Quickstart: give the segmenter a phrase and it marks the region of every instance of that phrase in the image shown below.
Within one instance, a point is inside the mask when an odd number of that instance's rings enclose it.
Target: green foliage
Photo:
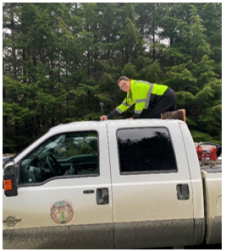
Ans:
[[[191,132],[194,142],[202,142],[204,138],[206,142],[210,142],[212,141],[212,137],[209,135],[205,133],[194,130],[191,130]]]
[[[150,65],[148,65],[142,68],[140,72],[141,78],[139,78],[150,82],[151,83],[161,83],[161,80],[160,82],[162,72],[160,64],[158,60],[156,60]]]
[[[221,142],[222,106],[222,3],[140,3],[5,3],[3,7],[3,152],[18,152],[45,132],[51,127],[60,123],[87,120],[98,120],[101,113],[100,102],[104,102],[104,115],[108,113],[121,103],[125,95],[116,85],[117,80],[122,74],[134,79],[141,79],[154,83],[163,83],[168,85],[176,91],[177,99],[177,108],[185,108],[187,112],[187,123],[195,141],[214,141]],[[126,118],[132,113],[131,109],[119,118]]]
[[[133,64],[129,62],[129,63],[125,65],[125,66],[121,72],[121,73],[123,76],[127,76],[134,79],[137,79],[139,75],[136,71],[136,68],[134,64],[133,66]]]

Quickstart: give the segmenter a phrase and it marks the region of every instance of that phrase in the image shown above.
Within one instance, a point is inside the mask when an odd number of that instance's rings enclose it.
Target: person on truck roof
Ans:
[[[155,84],[140,80],[129,79],[127,76],[122,76],[118,79],[117,83],[120,89],[127,93],[125,98],[122,103],[111,112],[107,115],[100,116],[100,121],[105,120],[112,119],[126,111],[130,107],[135,104],[135,107],[133,117],[128,119],[139,119],[144,108],[150,110],[148,118],[160,118],[164,119],[168,118],[177,119],[184,121],[186,121],[186,113],[185,109],[176,110],[176,95],[174,91],[169,87],[165,85],[153,83]]]

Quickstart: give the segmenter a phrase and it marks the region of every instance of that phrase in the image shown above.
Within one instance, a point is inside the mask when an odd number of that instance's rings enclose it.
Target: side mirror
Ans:
[[[9,197],[13,196],[17,196],[18,195],[17,186],[17,179],[15,166],[14,162],[10,161],[5,165],[4,169],[3,182],[4,189],[5,195],[5,196]]]

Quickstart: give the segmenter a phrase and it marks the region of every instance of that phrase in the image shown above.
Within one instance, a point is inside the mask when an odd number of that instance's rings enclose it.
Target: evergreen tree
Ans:
[[[175,86],[175,91],[177,89],[178,105],[187,109],[187,122],[190,127],[192,133],[195,141],[198,141],[205,138],[207,142],[213,139],[219,142],[221,132],[215,130],[221,125],[221,101],[219,98],[221,95],[221,83],[214,71],[214,61],[209,59],[209,56],[211,52],[210,47],[206,39],[204,26],[195,6],[190,4],[189,31],[187,34],[186,44],[188,49],[189,61],[186,56],[184,63],[171,67],[167,73],[168,79],[166,83],[170,83]]]
[[[121,102],[125,95],[117,86],[116,82],[120,75],[126,75],[131,78],[146,80],[150,82],[167,84],[177,92],[177,107],[187,109],[187,122],[195,141],[214,141],[221,142],[221,77],[222,73],[221,62],[222,47],[221,42],[222,34],[221,27],[222,3],[140,3],[3,3],[3,152],[17,152],[44,133],[51,127],[61,123],[83,120],[98,120],[101,112],[99,103],[104,102],[104,114],[110,112]],[[129,117],[132,113],[132,109],[124,114],[119,118]]]

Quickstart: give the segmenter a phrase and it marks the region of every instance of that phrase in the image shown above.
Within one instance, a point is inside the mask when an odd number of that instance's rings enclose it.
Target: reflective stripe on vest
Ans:
[[[134,86],[138,83],[144,83],[148,85],[150,86],[148,87],[150,87],[146,96],[146,99],[141,99],[135,100],[135,103],[144,102],[145,102],[145,109],[147,109],[149,105],[149,100],[150,102],[151,95],[153,88],[154,84],[148,82],[142,81],[137,81],[132,85]],[[134,112],[137,113],[139,112]]]

